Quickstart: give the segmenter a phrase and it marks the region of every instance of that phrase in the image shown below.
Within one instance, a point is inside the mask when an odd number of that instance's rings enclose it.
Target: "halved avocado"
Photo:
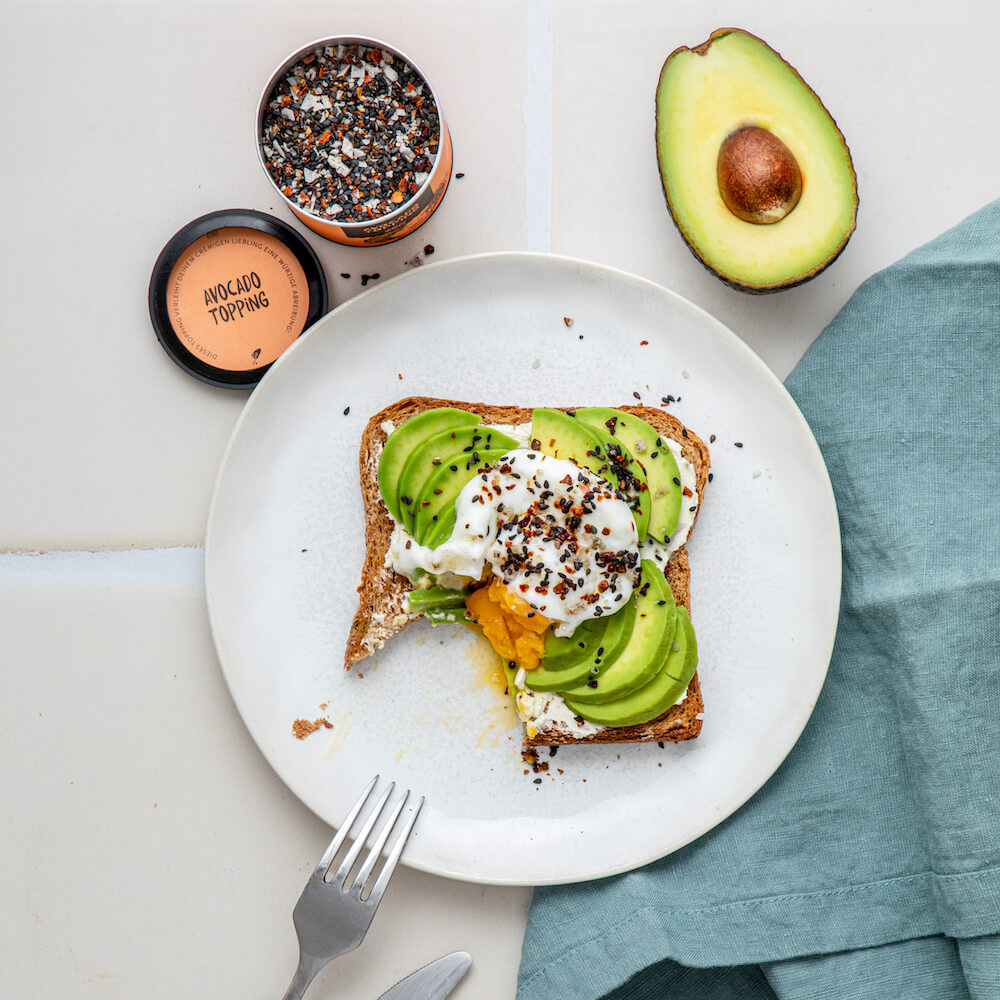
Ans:
[[[672,220],[696,257],[721,279],[739,290],[757,293],[787,289],[815,277],[839,256],[855,229],[858,201],[856,176],[848,147],[832,116],[796,70],[762,40],[741,29],[721,28],[696,48],[679,47],[665,60],[656,92],[656,147],[662,182]]]

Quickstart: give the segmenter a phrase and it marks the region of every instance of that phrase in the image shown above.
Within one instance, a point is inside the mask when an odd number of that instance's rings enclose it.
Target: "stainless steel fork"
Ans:
[[[358,947],[369,927],[424,801],[421,796],[393,842],[381,871],[368,893],[364,892],[384,847],[409,796],[409,790],[404,792],[381,826],[369,853],[350,886],[347,881],[393,790],[394,782],[389,785],[357,834],[350,849],[332,876],[330,870],[355,821],[367,802],[378,780],[377,774],[352,808],[311,875],[293,911],[293,919],[299,943],[299,960],[297,969],[283,1000],[299,1000],[316,975],[329,961]]]

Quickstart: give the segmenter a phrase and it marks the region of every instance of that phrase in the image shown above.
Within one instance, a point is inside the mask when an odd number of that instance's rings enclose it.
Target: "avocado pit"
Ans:
[[[802,174],[796,158],[782,140],[768,130],[758,126],[744,126],[731,133],[720,146],[717,164],[718,188],[728,210],[744,221],[758,225],[773,224],[786,217],[798,204],[802,191]]]

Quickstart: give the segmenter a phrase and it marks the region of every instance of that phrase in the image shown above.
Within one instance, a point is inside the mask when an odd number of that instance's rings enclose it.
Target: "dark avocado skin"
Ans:
[[[750,295],[765,295],[797,287],[815,279],[841,256],[856,228],[857,211],[860,205],[857,186],[857,176],[848,149],[848,160],[854,183],[855,220],[839,246],[817,267],[784,281],[764,285],[740,282],[719,269],[708,259],[701,254],[677,220],[669,191],[664,182],[663,190],[670,218],[691,253],[706,269],[730,288]],[[703,53],[717,40],[735,32],[749,36],[773,52],[784,61],[801,85],[822,106],[822,102],[797,71],[778,52],[757,36],[743,29],[726,27],[714,30],[707,40],[699,46],[678,46],[665,60],[658,79],[657,94],[665,72],[672,59],[681,52],[692,51]],[[660,128],[660,108],[657,100],[655,110],[653,135],[662,179],[663,168],[660,150],[657,140]]]

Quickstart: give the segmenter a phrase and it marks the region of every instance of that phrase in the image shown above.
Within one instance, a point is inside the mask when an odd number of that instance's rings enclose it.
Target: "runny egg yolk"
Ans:
[[[488,585],[476,589],[465,599],[468,613],[481,627],[485,636],[505,662],[513,662],[527,670],[537,667],[544,652],[545,633],[550,624],[549,619],[534,610],[526,600],[508,589],[499,578],[494,577]]]

